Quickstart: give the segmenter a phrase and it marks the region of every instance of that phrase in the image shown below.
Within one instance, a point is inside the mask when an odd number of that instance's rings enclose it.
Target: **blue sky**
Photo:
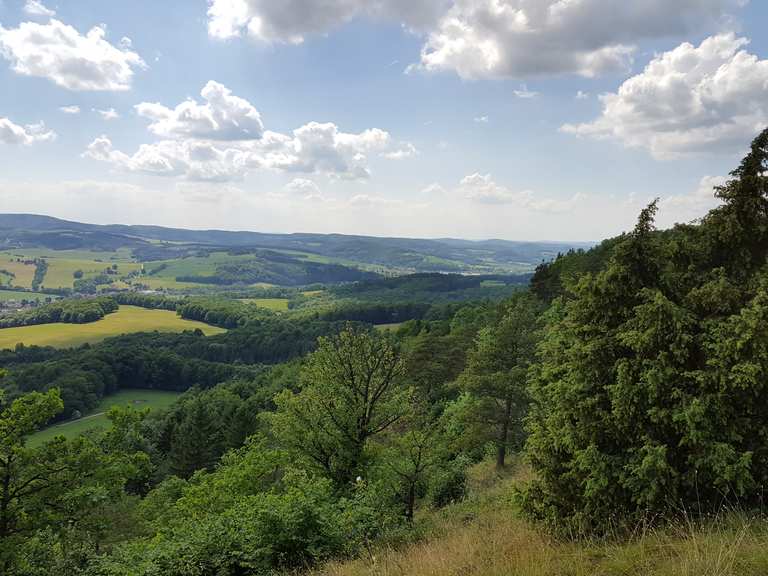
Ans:
[[[713,206],[711,190],[737,163],[752,137],[768,123],[768,5],[754,0],[624,0],[289,0],[204,0],[133,2],[0,0],[0,209],[4,212],[32,212],[92,222],[136,223],[285,232],[308,231],[427,237],[502,238],[524,240],[596,240],[630,228],[640,207],[656,196],[662,197],[659,224],[692,220]]]

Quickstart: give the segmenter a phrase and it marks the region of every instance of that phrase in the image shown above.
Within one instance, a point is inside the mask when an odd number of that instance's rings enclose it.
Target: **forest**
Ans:
[[[649,563],[663,546],[637,554],[621,566],[595,553],[588,568],[577,568],[586,555],[571,552],[570,567],[519,557],[501,573],[491,555],[454,574],[696,574],[762,574],[768,565],[764,495],[768,473],[768,129],[716,193],[721,204],[697,222],[656,230],[657,200],[641,210],[634,229],[591,248],[566,251],[537,267],[527,286],[510,277],[457,277],[355,278],[364,281],[330,289],[343,301],[302,308],[312,296],[297,297],[297,309],[281,314],[215,295],[185,297],[127,293],[74,305],[56,302],[35,309],[61,322],[79,322],[123,304],[178,311],[179,316],[227,328],[227,332],[206,338],[201,332],[130,334],[69,350],[21,346],[0,353],[0,573],[15,576],[59,574],[90,576],[230,576],[287,574],[351,574],[356,561],[370,574],[412,574],[383,568],[385,559],[443,535],[430,521],[457,513],[465,529],[513,520],[526,537],[547,547],[630,546],[642,534],[683,524],[706,530],[742,520],[740,532],[725,532],[728,548],[696,548],[701,564],[679,564],[668,573]],[[130,387],[184,392],[167,411],[117,406],[108,411],[110,426],[71,438],[61,436],[37,446],[28,441],[37,430],[88,411],[110,394]],[[749,555],[738,553],[722,570],[709,570],[744,542],[757,542]],[[477,500],[477,474],[484,469],[491,487]],[[463,297],[406,297],[443,292]],[[482,283],[498,293],[478,292]]]

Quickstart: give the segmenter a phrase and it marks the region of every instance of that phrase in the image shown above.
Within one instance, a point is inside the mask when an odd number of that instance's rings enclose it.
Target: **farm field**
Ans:
[[[47,272],[43,279],[42,286],[56,289],[73,287],[75,271],[79,270],[83,271],[83,277],[87,278],[95,276],[114,264],[118,266],[115,279],[141,268],[141,264],[132,261],[129,251],[123,249],[113,252],[90,251],[84,250],[65,250],[25,249],[21,251],[0,252],[0,269],[5,269],[16,274],[9,285],[27,288],[31,287],[35,271],[35,265],[28,265],[14,261],[19,258],[30,260],[37,258],[44,258],[48,264]]]
[[[67,324],[59,323],[0,329],[0,349],[10,349],[21,343],[26,345],[49,346],[60,348],[75,347],[85,343],[95,343],[110,337],[128,333],[157,331],[164,332],[180,332],[199,328],[207,335],[221,333],[225,330],[201,322],[182,319],[174,312],[163,310],[152,310],[131,306],[120,306],[119,310],[95,322],[84,324]]]
[[[0,253],[0,269],[13,274],[12,278],[4,274],[0,274],[0,284],[7,286],[25,288],[31,288],[36,268],[35,264],[27,264],[15,260],[21,256],[14,255],[7,253]]]
[[[48,265],[48,269],[43,281],[42,285],[51,288],[72,288],[75,280],[74,273],[80,269],[83,273],[83,277],[87,278],[95,276],[101,273],[113,264],[117,264],[117,274],[114,279],[141,268],[141,265],[133,262],[115,262],[92,260],[61,258],[56,257],[47,259]]]
[[[288,309],[289,300],[285,298],[249,298],[247,299],[241,299],[242,302],[251,304],[274,311],[287,311]]]
[[[102,399],[98,406],[90,413],[77,420],[72,420],[60,423],[42,430],[30,436],[29,445],[34,447],[61,435],[68,438],[72,438],[88,430],[107,426],[109,421],[105,413],[113,406],[131,406],[138,409],[145,409],[156,410],[165,408],[173,404],[180,395],[180,393],[168,391],[131,389],[123,390]]]

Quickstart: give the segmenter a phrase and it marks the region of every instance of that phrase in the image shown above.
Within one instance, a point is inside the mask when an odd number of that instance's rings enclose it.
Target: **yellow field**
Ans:
[[[111,266],[113,262],[106,261],[100,262],[92,260],[61,258],[52,258],[48,260],[48,269],[45,277],[43,281],[43,286],[50,288],[61,288],[72,287],[74,283],[74,272],[78,270],[82,270],[85,278],[93,277],[101,273],[107,268]],[[117,270],[118,274],[112,277],[116,279],[135,270],[140,269],[141,265],[136,263],[128,262],[117,262],[118,268]]]
[[[0,258],[0,269],[6,270],[16,275],[15,278],[11,279],[9,285],[12,286],[26,288],[31,288],[36,268],[34,264],[28,265],[21,262],[16,262],[10,255],[3,254]]]
[[[151,310],[130,306],[121,306],[117,312],[108,315],[96,322],[85,324],[67,324],[59,323],[0,329],[0,349],[12,349],[20,342],[26,345],[49,346],[61,348],[73,347],[86,343],[95,343],[110,337],[128,333],[157,331],[162,332],[180,332],[199,328],[207,335],[221,333],[226,330],[199,322],[181,319],[174,312],[162,310]]]

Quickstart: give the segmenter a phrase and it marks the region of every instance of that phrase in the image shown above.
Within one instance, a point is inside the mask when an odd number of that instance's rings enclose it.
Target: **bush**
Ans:
[[[443,469],[434,475],[430,483],[428,495],[430,503],[435,507],[440,508],[461,500],[467,495],[467,469],[470,463],[469,459],[465,457],[459,457],[452,461]]]

